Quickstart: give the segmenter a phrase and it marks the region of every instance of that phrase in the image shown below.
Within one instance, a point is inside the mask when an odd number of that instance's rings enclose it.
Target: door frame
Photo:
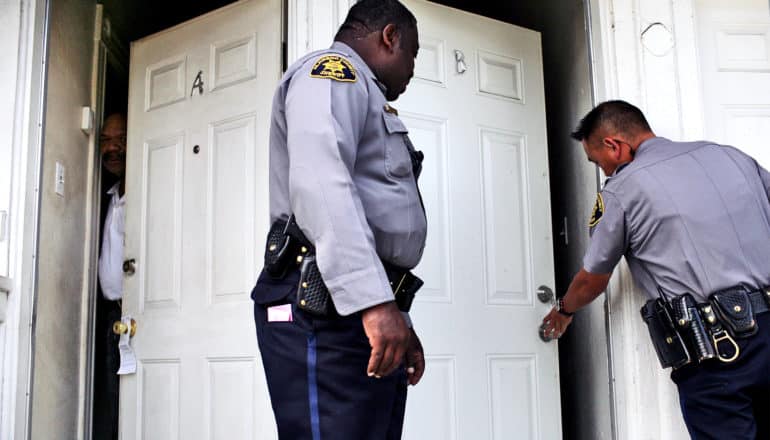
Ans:
[[[658,135],[679,139],[702,139],[704,132],[702,97],[694,0],[654,0],[644,3],[633,0],[583,0],[586,1],[593,99],[595,104],[610,99],[624,99],[640,106]],[[612,439],[633,439],[651,437],[670,440],[686,437],[679,407],[676,388],[668,377],[668,372],[657,368],[658,362],[638,313],[645,297],[636,288],[627,265],[623,260],[614,272],[606,292],[604,336],[608,346],[612,417]],[[671,46],[661,48],[658,41],[646,41],[647,31],[654,28],[656,33],[670,36]],[[604,177],[598,169],[596,190],[600,190]],[[583,334],[580,339],[598,338],[598,334]],[[659,84],[675,85],[675,94]],[[657,407],[646,405],[651,399],[661,403]]]
[[[109,66],[128,75],[128,54],[105,12],[103,4],[95,4],[94,47],[92,63],[91,90],[91,108],[93,112],[93,143],[90,147],[92,151],[90,159],[88,207],[86,220],[88,241],[86,256],[88,260],[84,265],[86,273],[84,278],[81,326],[80,384],[81,402],[79,429],[81,438],[88,439],[92,437],[95,350],[97,333],[96,324],[96,309],[98,290],[98,262],[101,240],[101,230],[102,176],[101,155],[99,149],[99,134],[105,117],[106,81],[106,74]]]
[[[13,153],[11,193],[11,208],[8,220],[10,227],[9,273],[11,280],[5,319],[4,361],[0,407],[0,440],[27,439],[30,434],[32,380],[34,368],[33,350],[34,314],[37,295],[37,266],[42,155],[45,112],[49,17],[50,2],[46,0],[19,0],[12,3],[3,11],[18,14],[19,25],[17,37],[10,40],[12,44],[18,41],[17,83],[8,85],[16,90],[13,105],[13,130],[11,146]]]

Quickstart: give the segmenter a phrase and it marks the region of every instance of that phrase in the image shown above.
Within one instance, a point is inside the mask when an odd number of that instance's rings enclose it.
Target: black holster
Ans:
[[[642,318],[647,325],[651,339],[661,365],[664,369],[671,367],[675,369],[682,367],[691,363],[692,359],[683,339],[677,330],[669,305],[662,298],[658,298],[647,301],[641,310]]]
[[[715,348],[706,325],[703,321],[699,307],[695,300],[691,294],[684,294],[676,297],[671,301],[673,312],[673,316],[676,322],[679,331],[692,358],[699,363],[705,360],[714,358],[716,355]]]
[[[330,294],[323,280],[317,264],[314,246],[304,235],[292,215],[287,221],[276,221],[272,226],[269,232],[265,253],[265,270],[273,278],[284,278],[288,271],[299,266],[300,272],[300,279],[297,291],[297,306],[301,309],[319,316],[326,316],[332,313],[333,305]],[[383,262],[384,267],[399,310],[405,312],[409,311],[416,293],[423,285],[423,281],[410,271]]]

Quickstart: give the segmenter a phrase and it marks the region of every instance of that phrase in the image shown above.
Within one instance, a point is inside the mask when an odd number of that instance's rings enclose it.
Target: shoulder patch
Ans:
[[[339,55],[326,55],[317,60],[309,75],[314,78],[326,78],[343,82],[356,82],[357,78],[357,73],[351,62]]]
[[[593,210],[592,215],[589,221],[589,227],[593,228],[599,223],[603,215],[604,209],[604,204],[603,199],[601,193],[598,192],[596,201]]]

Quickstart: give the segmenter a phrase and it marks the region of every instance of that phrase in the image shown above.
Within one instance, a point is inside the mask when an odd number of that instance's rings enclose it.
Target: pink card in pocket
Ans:
[[[292,309],[292,304],[283,304],[281,305],[273,306],[267,308],[267,322],[293,322]]]

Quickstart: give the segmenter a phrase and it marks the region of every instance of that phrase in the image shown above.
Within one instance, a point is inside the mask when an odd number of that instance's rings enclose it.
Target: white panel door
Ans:
[[[134,316],[139,326],[132,343],[138,358],[138,374],[121,378],[120,430],[122,439],[267,439],[276,437],[263,371],[258,355],[249,293],[261,263],[261,249],[268,226],[268,136],[271,98],[281,72],[281,0],[256,0],[240,2],[134,43],[131,52],[128,145],[126,259],[136,259],[136,274],[125,277],[124,313]],[[200,75],[201,89],[194,80]]]
[[[767,137],[770,132],[770,3],[766,0],[696,0],[700,62],[702,78],[704,110],[706,125],[705,135],[707,139],[732,145],[755,157],[765,168],[770,168],[770,147],[767,143]]]
[[[540,34],[526,29],[419,0],[405,1],[417,17],[421,41],[415,75],[406,94],[394,104],[408,128],[415,147],[425,152],[424,170],[420,182],[429,222],[428,243],[418,274],[426,281],[413,306],[413,321],[426,349],[427,367],[423,382],[410,391],[406,418],[405,439],[479,440],[484,439],[561,439],[557,346],[541,342],[536,330],[550,306],[538,302],[536,291],[540,285],[554,286],[544,95]],[[461,51],[467,71],[459,74],[454,51]]]

